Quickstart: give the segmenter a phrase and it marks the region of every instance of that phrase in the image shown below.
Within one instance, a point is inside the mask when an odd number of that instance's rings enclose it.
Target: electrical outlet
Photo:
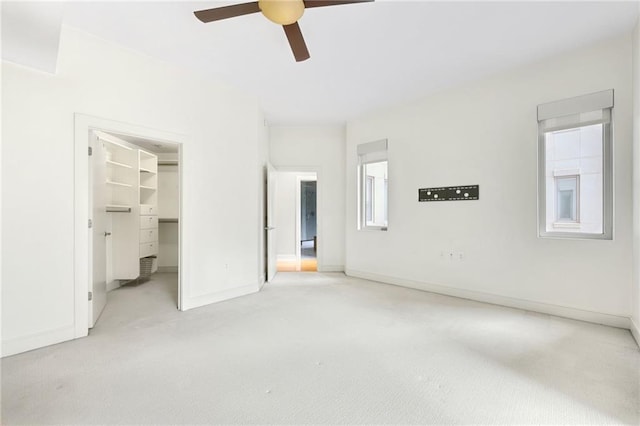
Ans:
[[[458,255],[458,259],[461,261],[463,261],[465,257],[465,256],[464,252],[459,252]]]

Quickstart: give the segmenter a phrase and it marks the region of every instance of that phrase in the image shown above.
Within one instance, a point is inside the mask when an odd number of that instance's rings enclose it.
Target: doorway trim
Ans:
[[[89,194],[89,164],[88,160],[89,132],[93,130],[100,130],[109,133],[115,133],[170,143],[178,145],[179,171],[179,219],[178,292],[178,309],[183,311],[183,303],[186,290],[182,284],[186,282],[183,264],[184,249],[182,200],[183,194],[182,186],[183,178],[183,145],[189,139],[186,135],[140,126],[79,113],[74,113],[74,245],[73,249],[74,269],[74,338],[88,336],[88,295],[91,278],[89,274],[90,251],[89,242],[89,231],[88,222],[90,217]]]

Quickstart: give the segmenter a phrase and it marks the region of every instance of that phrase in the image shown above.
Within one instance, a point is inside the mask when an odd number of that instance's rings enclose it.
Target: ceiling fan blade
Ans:
[[[195,16],[201,21],[205,23],[254,13],[261,12],[257,1],[253,2],[245,3],[209,9],[197,11],[194,12]]]
[[[346,4],[373,2],[375,0],[304,0],[305,8],[332,6]]]
[[[310,58],[310,54],[309,53],[305,42],[299,26],[297,22],[289,25],[283,25],[284,30],[292,50],[295,58],[297,62],[300,62]]]

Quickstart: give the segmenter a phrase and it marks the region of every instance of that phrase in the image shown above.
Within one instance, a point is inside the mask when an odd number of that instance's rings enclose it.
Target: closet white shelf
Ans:
[[[106,212],[123,212],[127,213],[131,212],[132,207],[127,205],[120,205],[112,204],[110,205],[106,205]]]
[[[144,186],[142,185],[141,184],[140,189],[155,191],[157,189],[154,187]]]
[[[132,186],[132,185],[124,183],[112,181],[106,181],[107,184],[117,186],[131,188]]]
[[[106,160],[107,165],[124,168],[131,169],[133,168],[131,167],[133,166],[122,163],[117,162],[110,160]]]
[[[147,173],[156,174],[156,172],[152,170],[141,167],[139,168],[140,172]]]

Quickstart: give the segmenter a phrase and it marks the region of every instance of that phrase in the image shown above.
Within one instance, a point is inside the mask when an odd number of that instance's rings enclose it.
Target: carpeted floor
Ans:
[[[638,424],[640,420],[640,352],[628,331],[469,301],[345,277],[341,274],[279,273],[260,293],[185,312],[175,310],[175,274],[156,274],[150,282],[109,292],[109,304],[89,337],[2,359],[2,424],[279,424],[328,423],[339,424],[390,423],[399,424]]]

